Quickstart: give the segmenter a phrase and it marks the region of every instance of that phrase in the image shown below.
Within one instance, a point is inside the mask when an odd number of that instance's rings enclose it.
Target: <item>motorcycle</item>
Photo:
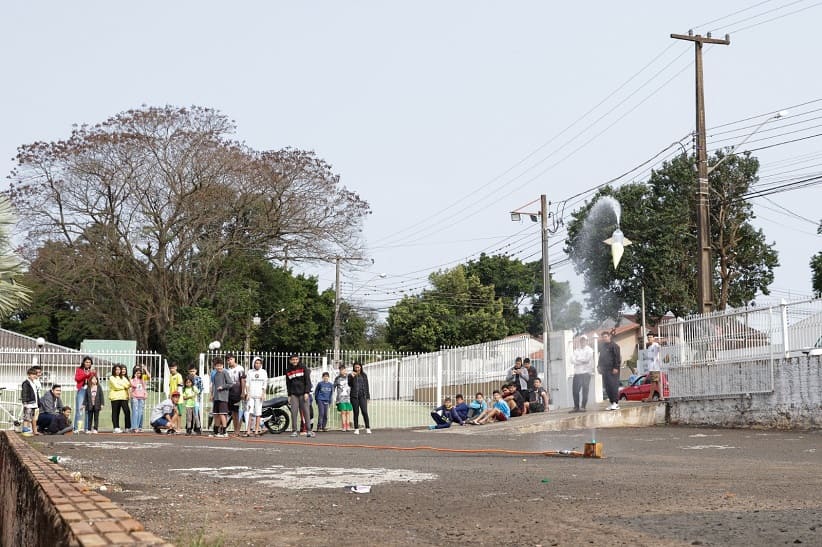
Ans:
[[[288,410],[288,398],[280,396],[262,402],[261,424],[272,434],[279,434],[286,430],[290,424],[290,414]]]

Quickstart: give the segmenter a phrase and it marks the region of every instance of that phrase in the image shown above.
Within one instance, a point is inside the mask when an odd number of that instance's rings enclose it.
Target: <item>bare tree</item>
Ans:
[[[178,310],[209,298],[234,258],[253,251],[274,260],[356,253],[361,218],[369,212],[368,204],[342,186],[329,165],[312,153],[290,149],[259,153],[230,138],[235,130],[233,122],[215,110],[200,107],[180,108],[165,106],[126,111],[96,125],[76,127],[67,141],[38,142],[20,147],[9,193],[21,216],[21,226],[28,232],[26,256],[35,261],[33,271],[45,281],[63,286],[78,305],[94,309],[101,320],[109,321],[116,335],[162,349],[164,333],[173,325]]]

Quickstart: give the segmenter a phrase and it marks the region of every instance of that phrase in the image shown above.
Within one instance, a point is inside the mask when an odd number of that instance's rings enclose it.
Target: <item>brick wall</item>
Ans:
[[[0,435],[0,544],[8,545],[53,547],[57,545],[80,546],[141,545],[172,545],[164,540],[145,530],[142,525],[108,498],[75,481],[64,468],[51,462],[14,432],[2,431]]]

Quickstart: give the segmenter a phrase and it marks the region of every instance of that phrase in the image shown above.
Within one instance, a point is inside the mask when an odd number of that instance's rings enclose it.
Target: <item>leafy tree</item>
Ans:
[[[815,297],[822,297],[822,251],[813,256],[810,262],[812,273],[812,285]],[[822,223],[821,221],[817,231],[818,234],[822,235]]]
[[[566,249],[577,272],[583,276],[587,303],[598,318],[616,317],[624,306],[639,306],[641,299],[641,289],[645,287],[647,311],[653,315],[661,315],[669,311],[681,316],[698,311],[696,279],[697,258],[695,200],[697,183],[692,160],[682,155],[653,172],[647,183],[628,184],[616,189],[605,187],[599,190],[592,201],[572,214],[573,220],[569,223]],[[757,178],[758,160],[748,156],[724,156],[720,153],[710,160],[712,165],[722,162],[709,176],[712,256],[713,264],[714,302],[717,309],[747,304],[759,291],[766,295],[779,259],[773,245],[766,243],[764,233],[751,227],[752,209],[744,197]],[[619,226],[633,244],[627,247],[618,268],[614,271],[609,250],[603,242],[618,227],[616,215],[606,204],[605,197],[613,197],[621,206],[622,213]]]
[[[358,233],[362,217],[369,212],[368,204],[342,186],[329,165],[309,152],[290,149],[259,152],[231,140],[235,124],[219,112],[202,107],[182,108],[167,106],[125,111],[99,124],[78,126],[65,141],[37,142],[20,147],[9,193],[27,231],[25,250],[30,261],[41,261],[33,275],[42,282],[52,285],[117,337],[136,340],[143,347],[165,350],[167,332],[173,327],[181,309],[199,307],[204,300],[222,298],[223,310],[235,311],[234,306],[225,306],[227,294],[237,290],[244,302],[235,312],[247,318],[254,287],[224,284],[225,273],[237,254],[252,252],[270,260],[288,260],[356,253],[359,246]]]
[[[25,286],[18,283],[17,279],[22,275],[23,271],[21,260],[11,248],[10,243],[10,230],[16,220],[10,203],[6,198],[0,197],[0,317],[6,317],[12,313],[22,304],[29,302],[30,298],[30,290]]]
[[[459,266],[449,271],[433,273],[429,276],[433,288],[415,296],[405,297],[390,309],[387,321],[387,340],[399,351],[434,351],[443,346],[454,346],[467,345],[500,338],[506,335],[507,329],[502,313],[503,307],[502,302],[496,298],[492,287],[484,286],[476,275],[467,275],[465,266]]]
[[[190,307],[181,310],[180,319],[169,331],[167,337],[168,352],[172,360],[182,364],[186,367],[196,362],[199,354],[203,351],[214,338],[214,333],[218,331],[220,324],[212,309],[197,307]]]

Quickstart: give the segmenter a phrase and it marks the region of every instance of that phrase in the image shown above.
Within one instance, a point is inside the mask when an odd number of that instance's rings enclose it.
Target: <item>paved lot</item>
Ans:
[[[520,434],[501,427],[494,436],[479,427],[476,434],[456,435],[448,431],[377,431],[370,436],[331,432],[313,439],[264,436],[261,440],[215,439],[179,436],[102,434],[51,438],[41,448],[46,454],[64,456],[63,466],[80,473],[93,487],[106,486],[106,493],[154,532],[181,545],[444,545],[448,543],[491,545],[822,545],[822,432],[785,432],[654,427]],[[605,460],[479,452],[485,449],[536,451],[580,448],[593,434],[604,444]],[[417,446],[479,451],[451,452],[388,449]],[[369,493],[351,493],[351,485],[372,486]]]

